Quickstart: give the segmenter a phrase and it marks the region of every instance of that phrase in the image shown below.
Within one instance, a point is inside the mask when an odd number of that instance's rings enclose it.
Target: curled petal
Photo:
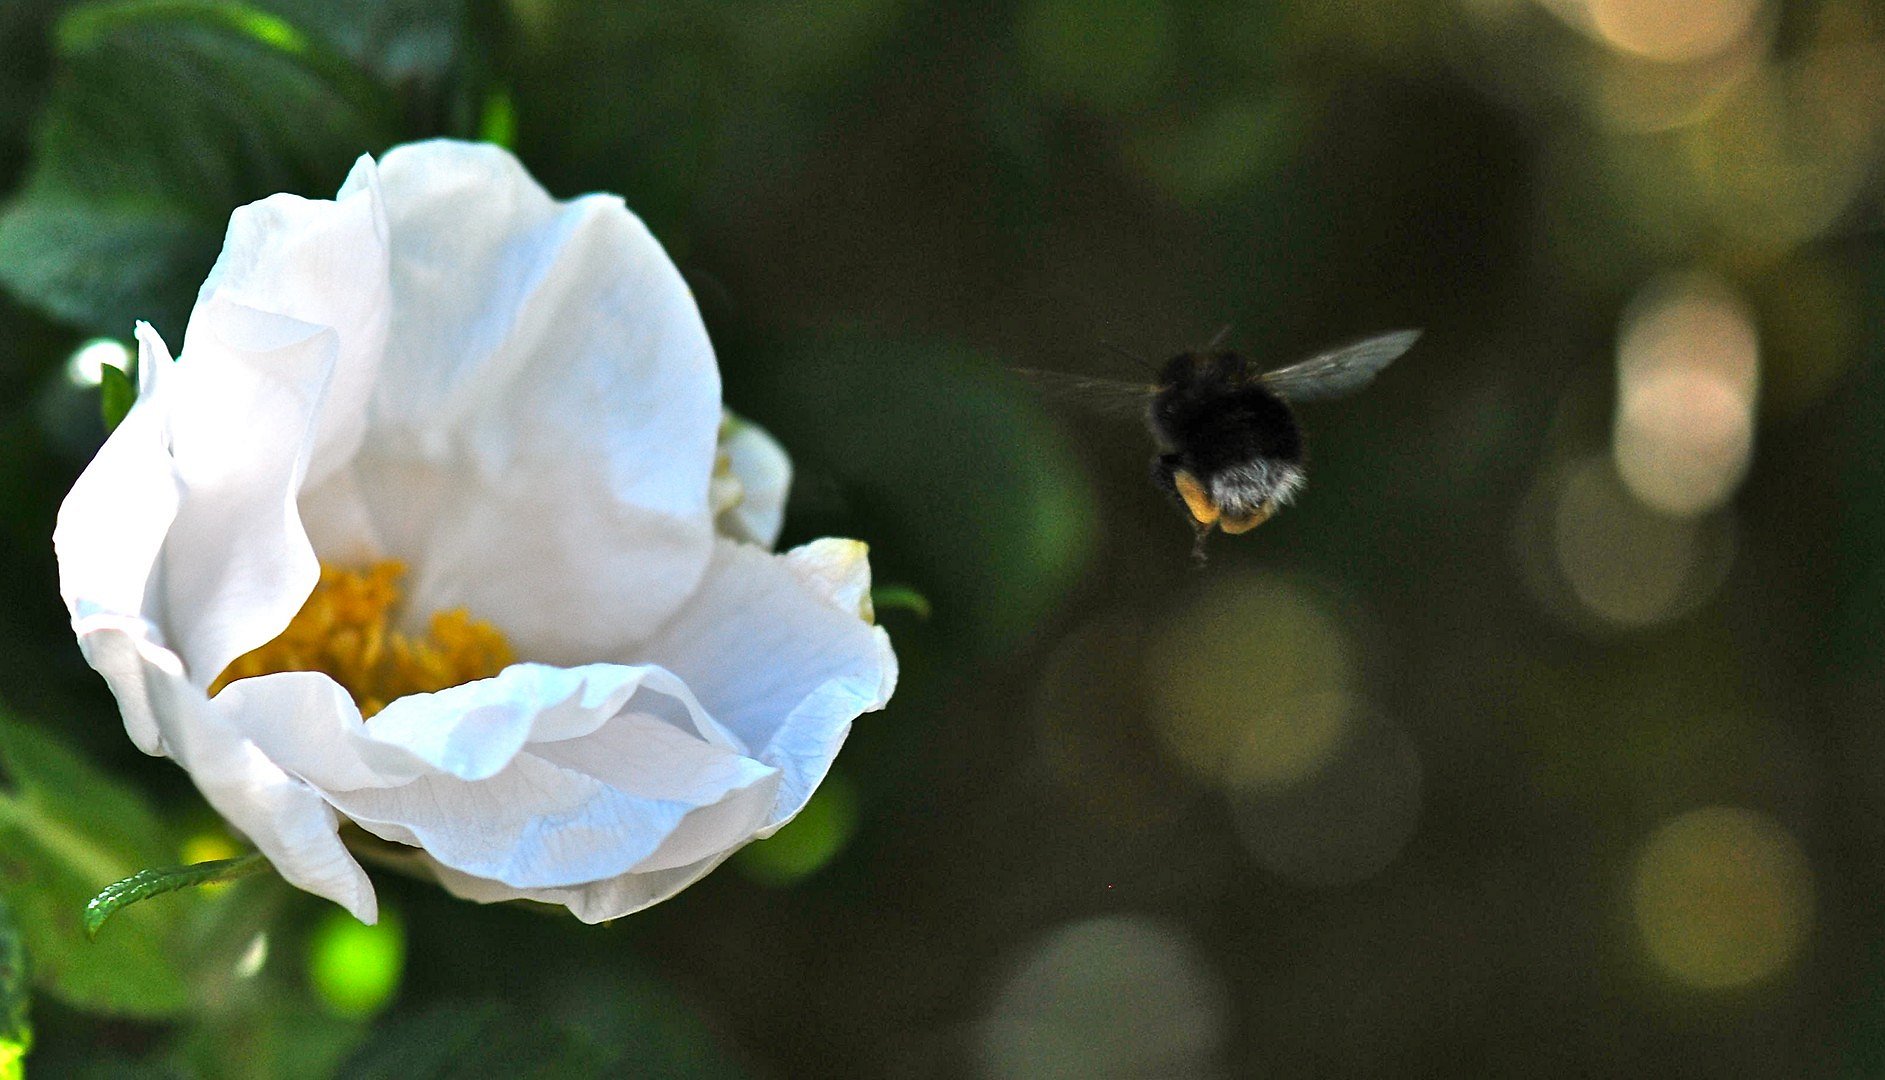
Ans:
[[[346,477],[309,493],[309,499],[354,503],[356,510],[328,515],[368,534],[322,536],[323,550],[368,551],[412,566],[410,602],[417,611],[465,607],[501,626],[524,655],[567,665],[616,654],[681,605],[705,568],[711,532],[707,495],[720,409],[717,367],[691,294],[655,239],[615,196],[591,195],[561,204],[549,197],[510,155],[494,147],[440,141],[395,148],[379,164],[392,244],[392,292],[397,309],[365,447]]]
[[[737,848],[730,848],[686,865],[652,872],[632,872],[604,880],[557,888],[519,888],[488,879],[472,876],[433,862],[433,873],[449,892],[462,898],[484,903],[514,900],[528,900],[564,906],[582,922],[594,924],[629,915],[670,898],[717,868]]]
[[[80,642],[89,662],[102,674],[129,713],[132,702],[153,717],[165,752],[180,763],[212,806],[261,850],[286,880],[300,888],[335,901],[366,923],[377,920],[377,903],[370,880],[339,839],[337,816],[318,791],[285,771],[247,737],[186,677],[177,656],[149,641],[141,624],[116,616],[96,616],[78,621]]]
[[[358,160],[334,200],[310,200],[282,193],[240,208],[233,214],[222,251],[201,289],[183,352],[194,361],[199,344],[208,351],[230,346],[271,353],[266,334],[284,335],[277,344],[308,334],[297,327],[325,329],[335,334],[336,355],[313,431],[307,482],[317,483],[353,458],[365,434],[368,408],[386,348],[392,309],[388,226],[376,163],[365,155]],[[219,311],[246,313],[247,327],[227,320]]]
[[[436,141],[361,159],[334,201],[275,196],[239,210],[190,320],[181,362],[142,324],[139,400],[65,500],[55,536],[63,594],[86,658],[107,678],[138,746],[177,758],[212,804],[293,882],[373,919],[373,889],[336,834],[343,815],[379,837],[419,848],[451,890],[483,899],[526,897],[560,903],[593,922],[662,900],[795,815],[824,776],[856,716],[886,703],[897,675],[887,636],[872,625],[864,545],[828,539],[775,557],[791,463],[763,429],[722,416],[716,363],[688,288],[649,231],[612,195],[555,201],[502,149]],[[366,657],[360,667],[326,664],[371,698],[389,610],[412,621],[462,608],[531,661],[448,689],[397,697],[367,720],[347,689],[321,671],[291,670],[236,680],[210,699],[205,690],[236,658],[279,636],[306,604],[305,630]],[[307,604],[320,572],[318,557],[335,563],[393,559],[405,564],[403,608]],[[283,667],[318,666],[292,634],[276,651]]]
[[[894,687],[896,664],[885,636],[838,600],[859,585],[868,590],[868,567],[861,556],[838,558],[829,546],[801,555],[774,556],[752,546],[721,539],[716,545],[714,559],[694,599],[644,647],[644,656],[681,676],[706,709],[765,761],[784,771],[779,800],[760,835],[767,835],[798,812],[822,780],[857,715],[883,707]],[[824,578],[806,568],[836,569],[840,562],[848,569],[834,578]]]
[[[766,431],[750,421],[729,414],[724,422],[720,450],[726,456],[731,477],[737,484],[738,497],[734,505],[720,512],[716,520],[723,535],[771,549],[782,527],[792,476],[790,460],[783,449]]]
[[[368,373],[384,347],[387,301],[384,221],[372,189],[335,203],[276,196],[236,211],[226,245],[191,318],[186,364],[174,364],[153,329],[139,325],[141,394],[135,407],[68,498],[55,540],[62,563],[62,591],[72,613],[105,611],[140,617],[183,662],[186,675],[197,687],[206,687],[230,660],[278,634],[306,598],[318,569],[294,501],[319,447],[334,457],[355,441]],[[336,402],[330,397],[344,382],[353,402]],[[133,729],[149,726],[127,716]]]
[[[399,699],[365,724],[344,697],[321,696],[326,677],[296,671],[235,682],[218,697],[245,714],[276,718],[261,737],[272,756],[312,783],[342,812],[378,836],[423,848],[445,866],[519,887],[557,887],[618,875],[637,868],[684,863],[742,841],[763,824],[778,786],[778,770],[746,755],[741,744],[703,712],[680,679],[657,668],[598,664],[570,670],[521,663],[490,679]]]
[[[101,615],[134,616],[143,609],[163,544],[181,501],[181,492],[169,455],[160,390],[173,360],[161,339],[149,324],[139,323],[139,399],[77,481],[60,508],[54,535],[62,598],[75,622]],[[118,696],[129,736],[145,753],[162,754],[160,732],[147,695]],[[127,691],[142,687],[138,681],[124,680]],[[155,637],[156,629],[147,625],[140,636]]]

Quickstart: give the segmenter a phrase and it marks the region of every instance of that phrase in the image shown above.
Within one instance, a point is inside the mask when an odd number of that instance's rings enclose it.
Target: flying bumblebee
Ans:
[[[1290,405],[1296,402],[1333,399],[1358,391],[1417,341],[1421,331],[1403,330],[1371,337],[1274,370],[1258,371],[1244,356],[1209,345],[1204,350],[1179,354],[1164,363],[1153,385],[1029,372],[1090,401],[1107,400],[1140,403],[1158,451],[1151,464],[1152,481],[1186,511],[1195,530],[1194,556],[1202,562],[1205,541],[1214,528],[1237,535],[1262,524],[1293,499],[1305,483],[1303,437]]]

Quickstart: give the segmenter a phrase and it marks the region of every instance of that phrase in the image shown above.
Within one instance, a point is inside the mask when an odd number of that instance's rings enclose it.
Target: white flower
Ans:
[[[655,240],[613,195],[554,202],[508,153],[493,147],[431,141],[360,160],[333,202],[278,195],[237,210],[175,362],[153,328],[139,325],[139,400],[65,499],[55,537],[63,594],[86,659],[107,679],[138,747],[179,761],[209,801],[294,883],[374,921],[374,889],[336,830],[344,819],[381,838],[419,848],[448,889],[478,901],[525,897],[560,904],[593,923],[662,901],[795,815],[825,775],[855,716],[886,704],[897,673],[887,636],[868,621],[869,570],[862,543],[828,539],[773,556],[789,470],[783,452],[755,427],[723,418],[715,359],[688,289]]]

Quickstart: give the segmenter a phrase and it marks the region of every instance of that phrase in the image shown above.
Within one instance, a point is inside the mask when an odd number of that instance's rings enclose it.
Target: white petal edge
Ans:
[[[143,610],[162,546],[182,497],[169,455],[160,391],[173,361],[162,339],[149,324],[140,322],[135,330],[139,346],[139,399],[78,479],[60,507],[53,538],[62,596],[77,633],[80,621],[100,615],[130,616]],[[147,755],[164,753],[160,731],[146,694],[119,698],[128,735]],[[154,626],[140,632],[146,638],[158,636]]]
[[[257,846],[283,878],[299,888],[334,901],[367,924],[377,920],[377,900],[369,878],[338,837],[338,818],[331,807],[311,786],[284,771],[238,729],[186,678],[179,657],[148,640],[147,624],[123,616],[95,615],[76,622],[81,648],[129,713],[134,707],[153,717],[166,753],[181,764],[212,807]]]
[[[339,811],[382,838],[423,848],[436,859],[463,872],[523,887],[556,887],[689,862],[752,836],[776,801],[779,771],[748,756],[739,742],[704,713],[680,679],[658,668],[595,664],[571,670],[521,663],[488,680],[399,699],[365,724],[340,689],[319,673],[288,672],[235,682],[217,698],[236,716],[271,718],[253,733],[272,758],[317,788]]]
[[[723,541],[702,590],[716,590],[717,603],[739,605],[740,598],[771,597],[771,606],[758,602],[743,609],[751,613],[733,632],[773,622],[804,626],[806,620],[838,633],[856,653],[849,673],[832,678],[810,677],[811,689],[789,702],[760,758],[787,769],[788,792],[784,786],[763,827],[754,830],[748,840],[768,836],[795,815],[823,777],[855,714],[884,706],[895,688],[897,663],[886,633],[858,617],[870,589],[866,547],[855,541],[822,539],[777,557],[743,545]],[[625,916],[668,899],[706,875],[744,844],[744,839],[686,864],[637,869],[605,879],[559,887],[521,887],[430,861],[441,885],[458,897],[483,902],[524,899],[567,907],[580,921],[593,924]],[[677,618],[668,648],[674,648],[695,631]],[[746,642],[750,650],[764,651],[757,637]],[[742,657],[722,657],[737,670]],[[778,608],[789,607],[798,618],[785,617]],[[695,644],[707,646],[706,638],[694,636]],[[828,611],[831,621],[811,612]],[[763,678],[763,672],[749,669],[747,674]]]
[[[617,654],[679,608],[705,568],[712,529],[706,495],[720,415],[718,370],[692,295],[659,244],[617,196],[592,195],[557,203],[510,154],[497,147],[438,140],[394,148],[378,164],[392,247],[392,284],[396,311],[366,447],[348,474],[305,493],[334,531],[316,530],[319,550],[399,558],[414,569],[407,598],[412,611],[466,608],[501,627],[523,655],[567,666]]]
[[[335,470],[361,440],[363,407],[385,349],[391,301],[386,220],[371,160],[364,158],[353,168],[345,198],[331,202],[277,194],[233,212],[225,243],[192,311],[181,360],[170,369],[162,398],[170,454],[182,495],[143,614],[163,629],[166,645],[182,657],[191,681],[205,688],[231,660],[275,637],[304,603],[319,573],[315,555],[295,502],[307,476]]]
[[[750,420],[728,413],[724,422],[724,435],[720,442],[720,452],[727,455],[730,473],[739,486],[739,501],[717,515],[716,522],[723,535],[771,549],[776,542],[783,525],[785,509],[792,479],[791,462],[785,451],[769,433]]]
[[[778,557],[750,545],[722,539],[716,543],[715,558],[692,602],[642,649],[642,656],[682,677],[708,711],[747,745],[758,759],[784,771],[778,802],[759,836],[767,836],[796,815],[825,776],[857,716],[884,707],[896,683],[896,660],[886,634],[862,619],[850,601],[859,588],[868,591],[868,563],[855,541],[821,541]]]
[[[526,889],[462,873],[428,859],[429,865],[440,884],[455,896],[480,903],[527,900],[566,907],[580,921],[591,925],[627,916],[670,898],[707,876],[737,850],[737,846],[687,865],[650,873],[631,873],[600,881],[562,888]]]

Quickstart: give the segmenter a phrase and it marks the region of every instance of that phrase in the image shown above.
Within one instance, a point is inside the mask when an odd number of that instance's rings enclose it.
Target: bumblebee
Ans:
[[[1374,336],[1274,370],[1259,371],[1244,356],[1212,347],[1171,357],[1160,370],[1155,385],[1147,386],[1102,379],[1061,380],[1082,397],[1140,401],[1158,452],[1150,465],[1153,483],[1186,511],[1195,531],[1194,556],[1202,561],[1205,540],[1214,529],[1239,535],[1265,522],[1299,493],[1306,480],[1303,437],[1291,407],[1295,402],[1332,399],[1356,392],[1414,344],[1421,332],[1404,330]]]

